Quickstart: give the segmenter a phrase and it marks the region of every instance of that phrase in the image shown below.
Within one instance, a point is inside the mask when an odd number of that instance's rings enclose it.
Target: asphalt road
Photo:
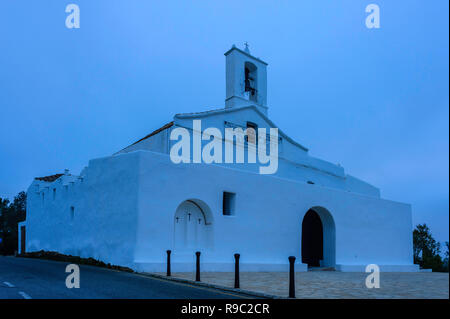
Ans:
[[[178,283],[137,274],[84,265],[80,265],[80,288],[67,288],[65,282],[68,275],[65,271],[66,267],[69,263],[27,258],[5,257],[0,255],[0,299],[76,299],[80,298],[91,299],[129,298],[140,299],[208,299],[249,298],[232,292],[223,292],[219,290],[182,283]]]

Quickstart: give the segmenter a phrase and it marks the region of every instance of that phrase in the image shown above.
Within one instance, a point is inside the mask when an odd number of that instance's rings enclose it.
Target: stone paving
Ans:
[[[320,299],[327,298],[337,299],[344,298],[376,298],[389,299],[393,298],[420,299],[449,299],[449,273],[426,273],[422,272],[414,273],[380,273],[380,288],[366,289],[365,282],[368,273],[323,271],[296,272],[296,298],[316,298]],[[288,273],[280,272],[241,272],[240,277],[241,289],[259,292],[284,297],[288,297]],[[201,282],[229,287],[234,287],[234,273],[226,272],[203,272],[201,276]],[[195,273],[172,273],[173,277],[191,280],[195,280]],[[165,273],[156,273],[160,275],[165,275]]]

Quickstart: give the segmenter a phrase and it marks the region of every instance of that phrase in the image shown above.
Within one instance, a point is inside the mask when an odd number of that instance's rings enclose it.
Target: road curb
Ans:
[[[198,286],[203,287],[211,288],[227,292],[232,292],[246,295],[257,298],[274,299],[285,299],[280,296],[262,293],[247,290],[232,288],[224,286],[219,285],[200,282],[195,281],[191,280],[172,277],[150,273],[142,272],[137,273],[139,274],[164,280],[185,283]]]

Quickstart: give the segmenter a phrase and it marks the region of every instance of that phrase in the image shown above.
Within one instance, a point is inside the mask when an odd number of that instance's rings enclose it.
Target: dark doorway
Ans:
[[[314,210],[310,209],[305,215],[302,224],[302,263],[308,264],[308,267],[320,267],[320,262],[323,258],[323,227],[322,222],[320,217]]]
[[[21,226],[21,249],[20,253],[22,254],[25,253],[26,241],[26,230],[25,226]]]

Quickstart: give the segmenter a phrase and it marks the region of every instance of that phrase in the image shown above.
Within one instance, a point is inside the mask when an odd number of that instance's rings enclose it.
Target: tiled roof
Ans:
[[[173,126],[174,122],[173,121],[168,123],[156,130],[146,136],[142,138],[130,145],[131,146],[136,144],[142,141],[151,137],[152,136],[157,134],[166,129],[171,128],[169,127]]]
[[[36,177],[35,180],[43,181],[48,182],[52,182],[56,180],[62,176],[64,174],[55,174],[53,175],[41,177]]]

